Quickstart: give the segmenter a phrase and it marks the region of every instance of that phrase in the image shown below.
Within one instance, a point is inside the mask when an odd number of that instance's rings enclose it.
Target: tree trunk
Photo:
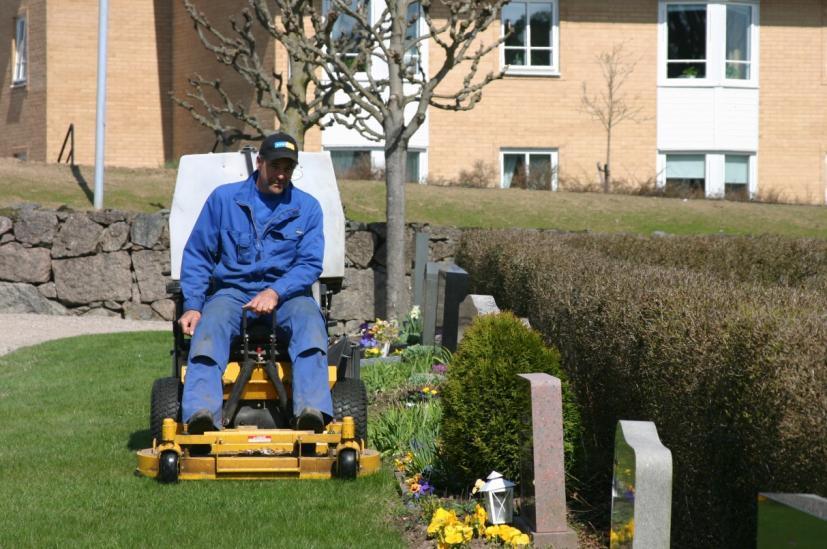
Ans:
[[[385,304],[385,319],[398,319],[401,315],[406,290],[405,283],[405,185],[407,143],[399,138],[402,128],[397,129],[386,127],[385,163],[387,194],[387,203],[386,259],[387,273]]]
[[[610,126],[607,130],[606,160],[604,167],[604,193],[610,192],[611,178],[611,149],[612,129]]]

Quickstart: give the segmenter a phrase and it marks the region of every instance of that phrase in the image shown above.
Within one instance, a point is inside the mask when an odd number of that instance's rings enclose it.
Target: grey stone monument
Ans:
[[[424,302],[425,270],[428,259],[428,255],[429,233],[424,231],[415,233],[415,252],[413,282],[413,305],[423,308],[425,303]]]
[[[758,549],[767,549],[780,547],[811,548],[821,548],[827,546],[827,499],[814,494],[760,493],[758,497],[758,516],[757,545]]]
[[[500,311],[493,296],[487,295],[470,294],[466,296],[459,307],[458,342],[462,339],[464,332],[477,317],[489,314],[495,314],[500,312]]]
[[[565,478],[563,441],[562,388],[560,379],[543,373],[518,374],[529,383],[525,386],[530,393],[531,405],[526,414],[526,420],[530,427],[531,437],[524,445],[521,469],[519,518],[521,525],[530,532],[536,547],[552,547],[556,549],[576,548],[578,544],[576,533],[568,527],[566,520]]]
[[[672,452],[661,443],[654,422],[620,420],[616,429],[612,497],[610,542],[612,548],[657,549],[666,549],[670,547],[672,478]]]

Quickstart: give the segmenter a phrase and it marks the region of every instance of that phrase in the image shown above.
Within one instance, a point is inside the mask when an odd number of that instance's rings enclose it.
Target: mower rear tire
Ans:
[[[174,483],[178,481],[179,469],[179,457],[176,452],[168,450],[161,453],[159,460],[158,479],[160,482],[167,483]]]
[[[336,382],[331,393],[333,403],[334,419],[340,421],[346,416],[350,416],[354,418],[356,430],[356,437],[363,440],[367,445],[367,395],[364,383],[361,379],[355,379],[347,378]]]
[[[161,440],[162,425],[164,419],[170,418],[180,422],[180,403],[182,388],[180,381],[177,377],[164,377],[156,380],[153,385],[151,393],[150,426],[151,436],[157,440]]]
[[[339,451],[337,458],[337,476],[342,479],[349,480],[355,479],[357,477],[358,469],[358,461],[357,452],[353,449],[347,448]]]

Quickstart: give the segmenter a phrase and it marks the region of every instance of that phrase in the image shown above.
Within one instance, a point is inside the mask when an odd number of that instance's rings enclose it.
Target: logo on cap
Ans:
[[[293,143],[286,141],[278,141],[273,144],[273,148],[286,148],[291,150],[295,150],[295,146]]]

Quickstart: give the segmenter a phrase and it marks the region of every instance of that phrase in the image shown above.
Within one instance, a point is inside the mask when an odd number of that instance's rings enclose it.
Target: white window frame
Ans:
[[[668,87],[710,87],[717,86],[741,88],[757,88],[759,84],[760,34],[760,6],[758,0],[740,0],[736,1],[720,0],[659,0],[658,31],[658,85]],[[707,5],[706,54],[706,76],[702,78],[667,78],[668,47],[667,6],[672,5],[689,5]],[[727,5],[743,5],[752,7],[752,22],[750,32],[750,79],[726,79],[726,25]]]
[[[704,155],[705,161],[705,197],[710,198],[724,198],[725,192],[725,169],[727,156],[748,156],[749,160],[747,189],[750,200],[754,200],[757,196],[758,192],[757,151],[716,151],[664,150],[658,152],[657,163],[657,187],[665,190],[666,182],[666,155]]]
[[[15,31],[13,47],[14,55],[12,69],[12,85],[13,87],[26,85],[28,78],[28,22],[26,14],[22,14],[15,18]],[[21,28],[23,36],[21,40]]]
[[[502,148],[500,151],[500,178],[499,185],[501,189],[511,188],[505,186],[505,155],[521,154],[525,156],[525,165],[528,171],[530,168],[529,155],[538,155],[542,154],[549,155],[551,159],[551,166],[552,174],[550,191],[555,192],[558,190],[558,169],[559,153],[558,149],[548,148]]]
[[[376,15],[376,0],[365,0],[369,2],[368,9],[368,19],[371,24],[375,21]],[[323,18],[326,18],[330,10],[333,0],[322,0],[322,12]],[[369,54],[365,62],[366,70],[358,71],[354,74],[364,74],[371,70],[372,62],[371,57]],[[344,57],[353,56],[353,54],[343,53],[339,54]]]
[[[500,66],[506,69],[506,75],[523,75],[560,76],[559,53],[560,32],[559,31],[559,0],[518,0],[522,4],[530,4],[535,3],[552,4],[552,23],[551,30],[552,34],[551,43],[551,66],[545,66],[513,65],[506,65],[505,60],[505,42],[501,43],[499,47],[500,62]],[[526,43],[527,61],[530,56],[530,25],[526,38]],[[503,37],[505,33],[505,26],[501,14],[500,19],[500,37]]]

